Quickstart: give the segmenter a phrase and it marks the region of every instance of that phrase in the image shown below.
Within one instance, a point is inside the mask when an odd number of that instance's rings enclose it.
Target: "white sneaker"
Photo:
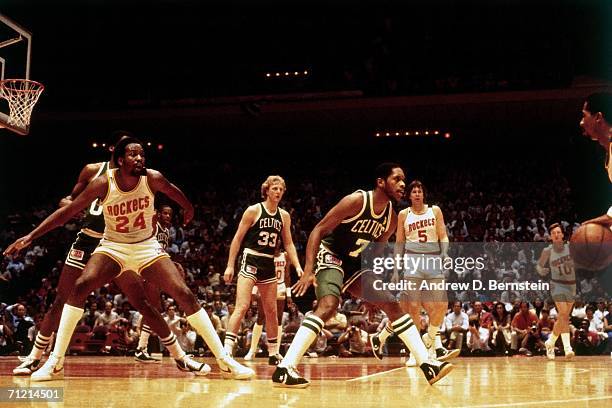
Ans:
[[[255,358],[255,354],[250,351],[244,356],[244,360],[247,361],[251,361]]]
[[[255,376],[255,373],[253,369],[244,366],[240,364],[231,357],[230,356],[226,356],[220,359],[216,359],[223,376],[226,378],[239,379],[237,380],[245,379],[249,379]]]
[[[575,357],[575,353],[574,351],[570,349],[565,351],[565,358],[569,360],[571,360]]]
[[[211,367],[207,364],[199,362],[193,359],[189,355],[185,355],[182,359],[175,359],[176,364],[178,369],[182,371],[191,372],[198,376],[204,376],[211,372]]]
[[[13,375],[30,375],[41,367],[41,363],[40,360],[36,360],[29,356],[28,356],[21,360],[22,362],[20,365],[13,369]]]
[[[39,382],[56,380],[60,380],[64,378],[64,371],[63,362],[64,358],[59,358],[52,352],[49,359],[45,362],[41,368],[34,372],[31,376],[31,382]]]
[[[549,361],[550,360],[554,360],[555,358],[555,349],[554,344],[547,340],[544,344],[545,344],[546,350],[546,355]]]
[[[409,359],[406,361],[405,366],[408,367],[416,367],[417,365],[417,363],[413,353],[411,353]]]

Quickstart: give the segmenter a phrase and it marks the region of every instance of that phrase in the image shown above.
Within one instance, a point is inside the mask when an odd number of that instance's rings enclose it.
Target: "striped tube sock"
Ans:
[[[30,356],[35,360],[40,360],[42,357],[44,351],[49,344],[52,338],[52,334],[49,336],[45,336],[38,332],[34,344],[34,346],[31,351]]]
[[[234,346],[237,340],[237,335],[228,331],[225,335],[224,346],[225,350],[229,355],[233,355],[233,352]]]
[[[401,317],[392,323],[393,331],[403,342],[409,349],[414,356],[419,366],[428,359],[428,354],[419,333],[414,324],[409,314],[406,314]]]
[[[381,343],[381,346],[386,342],[387,338],[393,334],[393,330],[390,326],[390,322],[388,322],[380,333],[377,335]]]
[[[313,314],[309,315],[310,316],[305,317],[302,324],[296,333],[294,338],[285,356],[282,361],[278,366],[281,367],[293,367],[297,365],[306,351],[317,337],[324,325],[324,323],[320,318]]]
[[[161,339],[162,344],[167,348],[171,357],[176,360],[180,360],[185,356],[185,352],[181,348],[178,343],[176,336],[171,332],[169,336]]]
[[[140,350],[147,350],[148,346],[148,341],[151,333],[151,329],[148,325],[144,324],[143,323],[141,330],[141,332],[137,348]]]
[[[253,328],[251,342],[249,352],[250,353],[254,356],[256,355],[258,347],[259,341],[261,337],[263,329],[263,325],[258,324],[256,323]]]
[[[189,323],[204,340],[207,345],[216,358],[222,358],[228,354],[224,349],[220,339],[207,313],[204,309],[200,308],[199,310],[186,318]]]
[[[273,356],[277,354],[278,354],[279,346],[278,341],[276,338],[272,339],[269,338],[267,341],[267,345],[268,351],[269,356]]]

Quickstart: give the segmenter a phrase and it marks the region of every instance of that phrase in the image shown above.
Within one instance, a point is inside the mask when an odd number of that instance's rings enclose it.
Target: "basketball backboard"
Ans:
[[[30,79],[30,64],[31,58],[32,36],[30,32],[8,17],[0,13],[0,80],[11,79]],[[7,98],[8,94],[0,92],[0,126],[10,130],[21,135],[26,135],[29,131],[29,117],[27,121],[15,121],[12,117],[11,112]]]

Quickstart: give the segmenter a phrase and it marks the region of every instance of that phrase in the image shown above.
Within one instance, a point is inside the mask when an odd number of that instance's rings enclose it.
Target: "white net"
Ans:
[[[8,125],[24,128],[27,128],[30,123],[30,119],[33,108],[45,87],[39,82],[23,79],[9,79],[0,81],[0,96],[8,101],[9,107]]]

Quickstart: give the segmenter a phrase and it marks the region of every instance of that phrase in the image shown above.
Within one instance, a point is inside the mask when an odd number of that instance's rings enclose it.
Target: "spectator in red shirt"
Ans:
[[[520,343],[520,348],[518,352],[527,356],[533,355],[532,350],[534,349],[537,338],[536,338],[538,319],[534,311],[530,310],[528,302],[522,301],[519,306],[519,312],[514,317],[511,324],[512,330],[511,349],[516,351]]]
[[[473,305],[473,310],[469,317],[472,318],[472,316],[477,316],[479,321],[479,325],[480,327],[488,330],[492,325],[492,314],[483,309],[482,302],[476,301]]]

